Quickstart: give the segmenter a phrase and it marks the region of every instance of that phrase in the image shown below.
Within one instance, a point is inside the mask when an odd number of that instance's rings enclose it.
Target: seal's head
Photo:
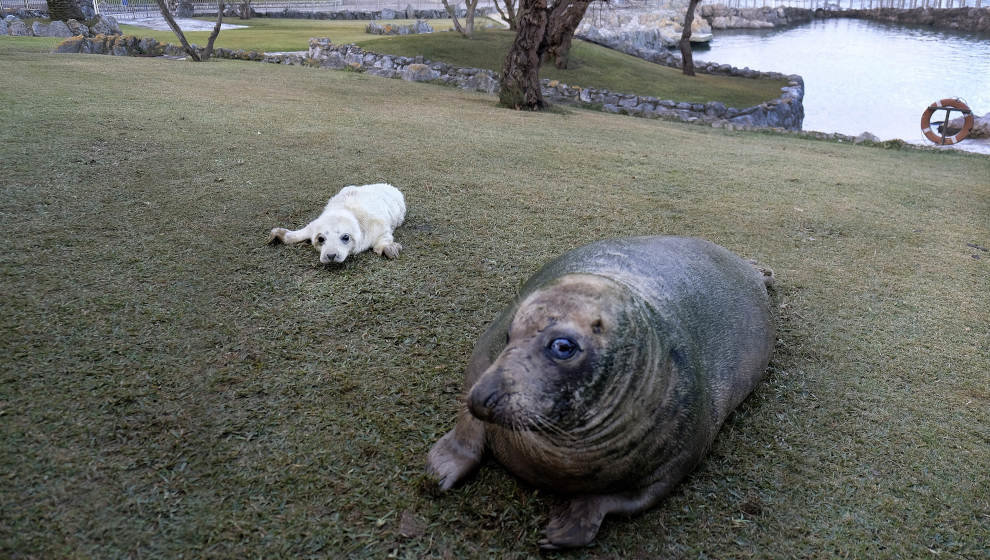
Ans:
[[[636,323],[646,326],[646,320],[637,320],[646,311],[636,305],[629,289],[606,277],[590,274],[569,274],[532,293],[521,301],[508,329],[505,345],[500,354],[469,390],[467,400],[469,410],[476,418],[510,430],[538,432],[551,439],[556,435],[574,434],[600,422],[599,416],[609,414],[610,402],[619,396],[621,387],[630,381],[627,375],[618,380],[612,371],[617,361],[626,366],[644,357],[644,349],[653,345]]]

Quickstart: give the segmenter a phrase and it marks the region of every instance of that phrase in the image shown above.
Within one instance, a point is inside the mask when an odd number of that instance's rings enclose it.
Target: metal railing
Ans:
[[[22,9],[47,11],[48,8],[46,0],[0,0],[0,10],[7,11],[13,11]]]
[[[990,6],[990,0],[701,0],[703,5],[724,5],[731,8],[788,7],[834,10],[887,8],[904,9],[924,8],[943,9]],[[286,9],[312,12],[357,11],[380,11],[384,9],[403,11],[411,4],[415,10],[443,10],[443,3],[438,0],[252,0],[251,7],[259,13],[280,12]],[[92,0],[97,12],[109,15],[130,15],[142,17],[159,13],[154,0]],[[0,9],[7,11],[22,9],[47,11],[47,0],[0,0]],[[638,8],[660,7],[669,4],[669,0],[645,0],[632,5]],[[194,2],[196,13],[208,13],[215,10],[216,2]],[[495,12],[491,0],[484,0],[479,3],[479,8],[487,8],[491,14]],[[239,4],[235,1],[227,4]]]
[[[701,0],[700,5],[722,5],[733,8],[790,7],[807,9],[844,10],[855,9],[864,10],[884,8],[903,9],[930,8],[930,9],[977,8],[981,8],[985,0]]]

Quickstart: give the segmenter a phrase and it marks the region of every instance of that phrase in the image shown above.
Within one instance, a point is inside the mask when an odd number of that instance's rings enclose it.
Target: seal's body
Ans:
[[[441,438],[429,452],[427,469],[443,489],[449,489],[477,467],[486,448],[514,474],[533,484],[572,498],[565,509],[551,518],[543,548],[577,547],[592,542],[606,513],[637,513],[655,504],[699,463],[726,417],[758,384],[767,366],[774,340],[764,276],[752,265],[720,246],[696,238],[643,237],[601,241],[572,251],[547,264],[526,283],[517,297],[495,320],[476,344],[465,378],[466,402],[454,429]]]

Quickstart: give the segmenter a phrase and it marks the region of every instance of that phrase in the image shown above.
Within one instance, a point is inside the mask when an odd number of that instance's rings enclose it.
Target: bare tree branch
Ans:
[[[208,40],[207,47],[201,52],[191,46],[163,0],[155,0],[162,15],[171,29],[177,36],[184,50],[190,57],[194,61],[200,62],[208,60],[212,54],[214,42],[221,29],[223,13],[225,6],[222,0],[218,4],[217,20],[213,30]]]

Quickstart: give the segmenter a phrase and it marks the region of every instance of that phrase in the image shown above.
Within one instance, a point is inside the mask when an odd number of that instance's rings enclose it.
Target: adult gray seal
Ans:
[[[540,546],[550,549],[587,545],[594,539],[606,514],[634,514],[653,506],[699,463],[728,414],[756,387],[768,364],[774,341],[766,287],[770,278],[726,249],[705,240],[675,237],[641,237],[600,241],[571,251],[546,265],[527,281],[514,301],[504,309],[476,343],[465,377],[466,398],[454,428],[437,441],[428,454],[427,471],[446,491],[478,467],[486,450],[517,476],[534,485],[569,497],[569,503],[552,516]]]

